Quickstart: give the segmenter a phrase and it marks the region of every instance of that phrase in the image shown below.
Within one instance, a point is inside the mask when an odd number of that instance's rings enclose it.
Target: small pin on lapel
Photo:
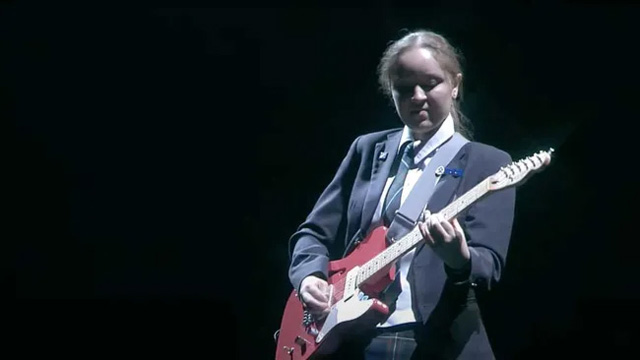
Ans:
[[[378,159],[379,160],[383,161],[386,160],[387,156],[387,152],[384,152],[384,151],[380,153]]]
[[[464,171],[460,169],[456,169],[446,168],[445,171],[445,173],[453,176],[456,177],[462,176],[463,172]]]
[[[443,166],[439,166],[435,171],[436,176],[440,176],[444,173],[445,169]]]

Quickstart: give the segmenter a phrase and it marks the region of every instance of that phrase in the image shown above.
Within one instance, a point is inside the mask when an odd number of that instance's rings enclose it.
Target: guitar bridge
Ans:
[[[314,322],[313,316],[309,311],[305,310],[303,313],[302,325],[303,325],[307,333],[315,337],[318,333],[318,331],[315,325],[315,320]]]
[[[311,313],[309,311],[305,310],[303,313],[303,317],[302,322],[303,326],[307,327],[311,325],[313,322],[313,317]]]

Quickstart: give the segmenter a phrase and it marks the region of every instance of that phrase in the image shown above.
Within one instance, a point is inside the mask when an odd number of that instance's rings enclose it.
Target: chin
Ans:
[[[432,132],[436,126],[429,120],[425,120],[411,127],[412,131],[413,131],[418,134],[424,134]]]
[[[431,135],[436,131],[439,124],[434,124],[428,119],[419,122],[415,121],[411,122],[412,123],[407,123],[407,125],[415,137],[419,138],[427,137]]]

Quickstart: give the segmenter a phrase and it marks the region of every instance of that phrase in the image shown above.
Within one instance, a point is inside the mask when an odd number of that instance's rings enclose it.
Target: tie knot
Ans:
[[[414,161],[414,147],[413,142],[409,141],[404,145],[404,149],[402,157],[402,161],[406,163],[407,168],[412,168],[415,166]]]

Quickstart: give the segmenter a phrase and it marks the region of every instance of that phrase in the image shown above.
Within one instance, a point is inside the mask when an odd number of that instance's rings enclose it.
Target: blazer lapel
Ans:
[[[443,174],[439,181],[437,183],[432,196],[427,207],[432,213],[442,210],[451,200],[460,182],[461,177],[457,177],[449,174]],[[460,168],[460,159],[456,158],[447,165],[447,168]]]
[[[397,154],[399,144],[402,132],[400,131],[388,135],[386,140],[375,145],[372,167],[371,179],[366,193],[363,207],[360,230],[362,234],[366,235],[376,208],[379,202],[381,195],[390,172],[391,167]]]

